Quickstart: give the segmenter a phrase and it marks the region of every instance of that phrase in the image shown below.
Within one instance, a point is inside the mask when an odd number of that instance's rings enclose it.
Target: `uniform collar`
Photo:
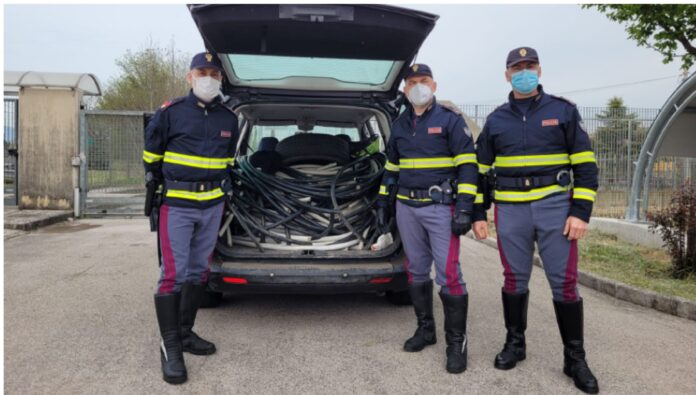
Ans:
[[[424,117],[438,106],[435,96],[433,96],[433,99],[430,105],[420,116],[420,117]],[[409,104],[408,109],[409,115],[409,119],[413,119],[417,116],[414,110],[413,105]]]
[[[544,92],[543,87],[540,83],[537,88],[538,90],[538,95],[536,95],[530,105],[530,110],[538,108],[540,105],[545,104],[548,100],[548,95]],[[508,106],[511,110],[515,111],[517,107],[515,104],[516,99],[514,97],[513,91],[511,91],[508,96]]]
[[[193,93],[192,89],[190,89],[186,99],[186,101],[195,107],[201,109],[201,110],[206,109],[210,109],[217,106],[220,102],[220,97],[218,96],[209,103],[206,103],[201,100]]]

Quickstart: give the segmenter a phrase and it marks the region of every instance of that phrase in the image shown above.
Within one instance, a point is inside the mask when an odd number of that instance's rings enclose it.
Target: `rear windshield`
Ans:
[[[334,127],[317,125],[310,131],[303,131],[299,130],[297,125],[255,125],[253,128],[249,137],[249,148],[252,152],[257,150],[260,140],[265,137],[274,137],[281,141],[286,138],[296,134],[307,133],[337,135],[341,134],[346,135],[354,142],[360,141],[360,134],[358,129],[354,127]]]
[[[345,83],[365,85],[380,85],[385,83],[396,65],[395,61],[382,60],[344,59],[258,55],[228,54],[227,57],[231,64],[236,78],[242,81],[281,80],[293,77],[303,77],[326,78]]]

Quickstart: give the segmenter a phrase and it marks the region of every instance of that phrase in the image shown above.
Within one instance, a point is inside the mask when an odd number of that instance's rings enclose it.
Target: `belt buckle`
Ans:
[[[415,195],[415,191],[413,190],[409,190],[409,196],[411,199],[415,199],[416,198]]]
[[[530,189],[532,185],[532,181],[531,177],[524,177],[524,186],[525,188]]]

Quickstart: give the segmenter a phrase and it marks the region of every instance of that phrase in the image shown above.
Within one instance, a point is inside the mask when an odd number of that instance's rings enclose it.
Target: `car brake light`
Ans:
[[[247,284],[248,282],[245,278],[235,277],[223,277],[223,281],[227,283],[234,284]]]
[[[370,283],[375,284],[384,284],[388,283],[392,281],[392,278],[390,277],[377,277],[379,278],[374,278],[369,281]]]

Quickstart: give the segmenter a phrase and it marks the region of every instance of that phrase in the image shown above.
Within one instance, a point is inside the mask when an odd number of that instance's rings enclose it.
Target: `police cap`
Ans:
[[[509,52],[506,62],[506,67],[510,67],[516,64],[524,61],[533,62],[539,63],[539,58],[536,50],[530,47],[520,47],[516,48]]]
[[[404,78],[405,80],[414,76],[428,76],[432,78],[433,76],[432,72],[429,66],[425,64],[414,64],[409,68],[407,73],[405,77]]]
[[[211,68],[223,71],[222,65],[217,55],[207,52],[203,52],[197,54],[193,57],[191,62],[190,69],[205,68]]]

